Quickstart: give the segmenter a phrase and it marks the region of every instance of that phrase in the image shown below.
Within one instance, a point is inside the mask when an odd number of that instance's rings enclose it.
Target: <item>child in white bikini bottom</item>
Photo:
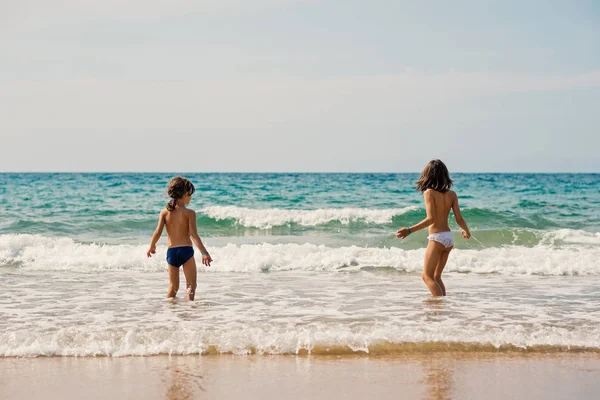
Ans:
[[[444,232],[442,232],[434,233],[430,234],[427,238],[428,240],[432,240],[437,242],[443,245],[447,248],[452,247],[454,244],[454,238],[452,232],[448,231]]]

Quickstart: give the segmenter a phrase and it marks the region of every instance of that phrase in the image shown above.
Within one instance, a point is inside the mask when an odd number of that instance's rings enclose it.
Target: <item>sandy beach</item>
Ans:
[[[579,354],[534,354],[512,353],[484,354],[431,353],[427,354],[409,354],[392,358],[383,357],[221,356],[183,356],[74,358],[70,357],[30,358],[0,358],[1,391],[3,399],[131,399],[267,399],[395,399],[399,398],[420,399],[503,399],[518,398],[591,399],[600,397],[600,355],[587,353]]]

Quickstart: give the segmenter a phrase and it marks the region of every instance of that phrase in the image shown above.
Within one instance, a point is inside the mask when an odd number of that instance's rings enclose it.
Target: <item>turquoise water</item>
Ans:
[[[246,236],[252,235],[315,236],[309,241],[317,243],[333,235],[350,243],[354,241],[374,246],[403,246],[391,236],[398,227],[417,222],[425,216],[422,198],[413,188],[418,174],[186,174],[198,188],[190,207],[198,210],[200,235],[209,237]],[[158,213],[166,201],[166,185],[172,174],[0,174],[0,234],[28,233],[54,237],[62,236],[85,242],[116,243],[145,243],[155,226]],[[544,232],[566,228],[591,232],[600,232],[600,174],[454,174],[454,178],[464,215],[476,237],[481,238],[474,246],[495,246],[514,242],[513,232],[524,243],[537,243],[531,232]],[[369,211],[383,211],[381,216],[369,215]],[[458,247],[469,247],[467,242],[459,242]],[[334,211],[340,209],[355,209],[344,213]],[[452,228],[457,227],[452,218]],[[320,213],[310,211],[328,210]]]
[[[196,191],[190,207],[197,211],[199,232],[215,261],[210,268],[199,266],[198,302],[164,301],[168,280],[165,260],[166,236],[160,240],[156,257],[148,259],[145,254],[159,214],[167,200],[166,185],[173,174],[0,174],[0,356],[59,355],[63,356],[234,353],[286,354],[311,353],[401,352],[408,348],[471,351],[522,351],[575,350],[600,351],[600,183],[600,174],[454,174],[455,189],[474,238],[465,241],[451,216],[456,242],[444,273],[448,297],[433,301],[420,278],[427,239],[423,230],[402,241],[393,236],[397,228],[418,222],[425,217],[422,195],[413,189],[417,174],[183,174],[194,182]]]

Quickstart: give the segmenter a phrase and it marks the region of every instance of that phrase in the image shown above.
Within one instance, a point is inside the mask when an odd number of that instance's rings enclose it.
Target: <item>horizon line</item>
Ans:
[[[0,174],[418,174],[422,171],[362,171],[358,172],[340,171],[316,171],[312,172],[292,171],[253,171],[249,172],[239,171],[0,171]],[[450,174],[600,174],[600,171],[593,172],[591,171],[574,171],[570,172],[564,171],[506,171],[502,172],[480,171],[475,172],[455,171]]]

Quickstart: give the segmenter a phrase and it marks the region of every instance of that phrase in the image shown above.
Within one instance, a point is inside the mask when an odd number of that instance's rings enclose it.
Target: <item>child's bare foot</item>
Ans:
[[[186,299],[193,301],[195,296],[195,290],[191,287],[189,287],[186,292]]]

